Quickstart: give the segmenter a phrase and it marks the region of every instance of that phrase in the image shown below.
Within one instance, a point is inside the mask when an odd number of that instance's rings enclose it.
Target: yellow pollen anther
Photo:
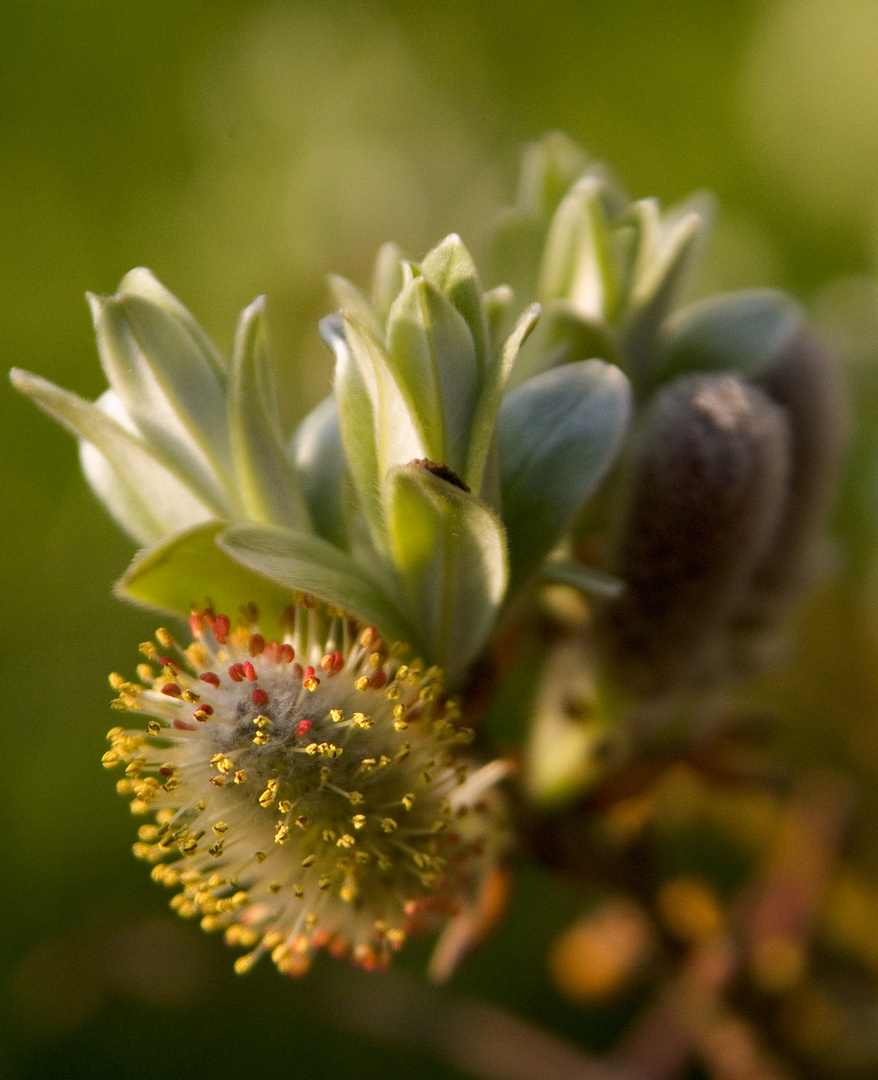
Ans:
[[[213,826],[213,831],[218,835],[222,835],[227,832],[229,827],[228,824],[222,821],[217,821]]]
[[[366,730],[371,729],[373,725],[373,721],[371,717],[367,716],[361,712],[355,712],[352,718],[353,727]]]
[[[336,724],[342,722],[343,718],[343,714],[341,710],[337,709],[331,709],[329,714],[332,721]]]
[[[285,844],[289,839],[290,835],[290,831],[287,825],[279,821],[276,827],[274,839],[277,844]]]
[[[388,817],[381,820],[381,829],[386,833],[393,833],[398,827],[397,822],[393,819]]]
[[[175,646],[175,641],[173,637],[166,628],[160,626],[155,635],[156,639],[163,648],[170,649]]]
[[[358,691],[365,691],[369,686],[369,681],[367,677],[361,676],[355,681],[355,686]]]
[[[233,780],[233,784],[243,784],[246,780],[246,772],[243,770],[238,770],[234,773]]]
[[[366,816],[362,814],[358,814],[353,816],[351,820],[353,825],[355,829],[361,829],[366,823]]]
[[[316,861],[316,855],[310,854],[301,861],[301,865],[303,868],[307,868],[313,865]]]
[[[345,833],[336,842],[338,847],[347,848],[353,847],[356,842],[355,839],[352,835]]]
[[[278,809],[281,813],[286,814],[290,813],[294,804],[290,800],[286,799],[278,801]]]
[[[304,815],[300,815],[294,820],[297,826],[304,830],[307,826],[308,822],[308,818]]]
[[[407,793],[401,800],[401,803],[406,811],[410,811],[414,801],[415,796],[411,793]]]
[[[267,781],[266,789],[261,794],[258,799],[259,804],[264,808],[270,806],[276,798],[279,787],[278,781],[276,779]]]
[[[252,739],[252,744],[259,746],[264,745],[269,741],[269,736],[267,732],[263,730],[258,730]]]
[[[318,888],[324,891],[328,890],[332,884],[332,880],[331,876],[327,875],[322,875],[318,880]]]

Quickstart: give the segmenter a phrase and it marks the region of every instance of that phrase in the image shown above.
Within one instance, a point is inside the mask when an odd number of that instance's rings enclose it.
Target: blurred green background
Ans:
[[[878,221],[878,6],[871,0],[627,0],[557,3],[260,2],[248,0],[0,0],[0,357],[94,398],[103,388],[83,292],[112,292],[128,268],[145,264],[184,301],[223,348],[228,348],[238,310],[266,292],[277,359],[298,371],[283,393],[291,424],[327,391],[331,365],[315,329],[329,302],[324,275],[333,270],[364,283],[378,244],[392,238],[416,258],[452,229],[477,250],[487,213],[511,199],[521,144],[560,127],[613,167],[630,193],[672,203],[698,188],[716,191],[720,212],[703,287],[780,285],[821,306],[828,296],[868,323],[868,286],[848,280],[874,269]],[[417,1032],[400,1030],[401,1044],[379,1038],[398,994],[418,1002],[418,984],[372,981],[322,966],[302,983],[283,982],[267,964],[243,981],[231,975],[232,953],[167,912],[167,896],[130,855],[134,823],[99,762],[111,717],[106,672],[134,670],[137,644],[153,632],[155,619],[114,602],[109,591],[133,552],[84,487],[72,440],[7,387],[0,387],[0,483],[5,494],[1,567],[6,609],[0,630],[2,777],[0,808],[4,918],[0,924],[0,1077],[223,1077],[248,1073],[309,1078],[459,1076]],[[588,1017],[553,996],[545,968],[545,949],[577,903],[533,873],[516,890],[510,921],[452,985],[453,992],[498,1002],[574,1038],[605,1039],[601,1017]],[[414,971],[427,954],[416,946],[403,965]],[[426,1013],[448,999],[425,991]],[[368,998],[385,1022],[361,1012]]]

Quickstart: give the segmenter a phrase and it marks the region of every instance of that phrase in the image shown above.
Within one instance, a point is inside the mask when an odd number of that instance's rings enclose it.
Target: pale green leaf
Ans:
[[[625,313],[622,328],[623,345],[631,363],[631,373],[639,389],[649,381],[661,326],[678,300],[687,274],[696,261],[703,244],[709,213],[707,206],[692,201],[693,208],[683,207],[660,220],[655,200],[646,200],[633,208],[642,215],[640,238],[634,271],[634,279],[629,307]]]
[[[228,424],[233,449],[237,494],[249,520],[282,524],[307,529],[310,525],[307,508],[294,470],[287,458],[272,413],[263,396],[264,372],[269,369],[264,314],[264,302],[259,298],[242,313],[233,350],[228,408],[229,414]]]
[[[364,622],[375,625],[386,639],[405,642],[417,648],[420,643],[411,627],[377,578],[349,555],[321,538],[284,527],[247,524],[229,527],[217,537],[219,548],[243,567],[284,588],[308,593],[355,616]]]
[[[345,501],[346,471],[344,450],[342,445],[336,396],[330,395],[314,408],[301,422],[291,443],[290,451],[315,530],[319,535],[341,548],[348,547],[344,505]]]
[[[379,471],[376,422],[372,401],[359,366],[352,356],[345,337],[343,320],[337,316],[330,316],[320,321],[320,333],[336,356],[334,383],[334,395],[338,412],[339,433],[362,512],[376,545],[383,550],[385,531],[381,493],[381,475]]]
[[[211,521],[169,537],[138,554],[116,587],[117,595],[145,606],[187,617],[192,609],[209,606],[233,619],[243,605],[255,604],[259,611],[260,628],[268,636],[282,635],[281,613],[294,600],[291,591],[247,569],[217,547],[216,539],[226,523]]]
[[[589,166],[589,157],[581,147],[562,132],[550,132],[536,142],[530,143],[524,148],[518,197],[518,205],[525,211],[548,219],[555,211],[565,194]]]
[[[119,293],[140,297],[165,310],[168,314],[183,326],[203,355],[214,368],[219,378],[223,381],[227,370],[226,362],[211,340],[191,314],[172,293],[161,284],[147,268],[139,267],[132,270],[123,278],[119,288]]]
[[[461,473],[465,467],[471,427],[479,391],[480,371],[472,335],[464,318],[444,295],[424,277],[418,277],[407,286],[393,304],[388,324],[388,363],[423,441],[427,457]]]
[[[362,325],[366,326],[373,335],[380,340],[384,332],[383,323],[374,307],[360,289],[344,278],[336,275],[330,275],[329,284],[334,301],[343,315],[354,319]]]
[[[504,520],[509,536],[511,582],[516,588],[556,546],[615,459],[630,416],[630,392],[627,379],[617,367],[594,360],[565,364],[534,378],[507,396],[499,416],[499,446]]]
[[[618,578],[567,557],[549,558],[540,567],[540,579],[547,584],[559,584],[568,585],[587,595],[603,599],[614,599],[621,595],[625,587],[624,582]]]
[[[482,289],[474,262],[459,236],[451,234],[427,254],[421,263],[421,271],[430,283],[436,287],[453,305],[465,320],[472,336],[479,367],[484,370],[490,359],[489,338],[487,316]]]
[[[510,389],[545,371],[564,363],[588,359],[601,359],[623,367],[625,360],[614,330],[603,321],[586,318],[567,301],[554,300],[544,305],[538,326],[521,348],[509,379]]]
[[[388,481],[388,526],[393,557],[402,582],[412,620],[418,626],[427,651],[426,659],[442,666],[451,685],[460,679],[488,639],[505,592],[507,577],[506,543],[503,528],[495,514],[471,494],[422,467],[412,464],[394,469]]]
[[[378,253],[373,274],[372,293],[371,299],[379,318],[386,323],[393,302],[404,286],[405,280],[402,252],[396,244],[389,242],[382,245]]]
[[[803,320],[802,310],[792,299],[779,291],[764,289],[729,293],[696,303],[677,312],[668,322],[663,333],[656,373],[657,380],[666,381],[684,373],[734,371],[752,375],[765,366],[800,330]]]
[[[212,360],[207,357],[184,323],[152,301],[128,292],[105,299],[89,295],[101,362],[111,386],[146,441],[156,448],[157,455],[177,467],[200,492],[231,513],[234,498],[223,481],[229,474],[231,455],[227,426],[225,391]]]
[[[485,473],[490,447],[494,438],[498,411],[512,370],[523,344],[536,325],[542,311],[538,304],[533,304],[522,313],[514,329],[504,344],[499,357],[495,358],[486,375],[473,421],[468,460],[462,477],[471,490],[481,493],[486,487]],[[487,489],[496,488],[499,477],[489,478]]]
[[[10,373],[13,385],[28,396],[45,411],[105,459],[106,467],[95,465],[94,474],[86,473],[89,480],[94,480],[96,493],[102,498],[112,499],[120,485],[124,492],[121,503],[108,505],[121,524],[141,542],[148,542],[208,518],[222,516],[222,507],[208,503],[189,487],[182,476],[171,467],[157,459],[140,439],[109,413],[114,410],[123,411],[114,394],[105,394],[99,404],[93,404],[30,373],[15,369]],[[107,468],[112,470],[116,480],[108,480]]]
[[[342,344],[356,363],[371,404],[377,465],[377,480],[381,480],[392,465],[425,456],[425,447],[403,393],[392,372],[387,351],[379,340],[365,327],[352,318],[345,318]],[[342,423],[342,435],[349,461],[360,452],[357,442],[349,438],[345,427],[350,416],[346,410],[339,413]],[[337,358],[341,355],[339,346],[335,344]]]
[[[618,290],[610,255],[610,235],[601,194],[603,184],[597,176],[587,176],[577,183],[563,200],[552,220],[546,242],[540,274],[539,295],[542,302],[557,299],[566,300],[577,313],[590,320],[607,319],[615,312]]]

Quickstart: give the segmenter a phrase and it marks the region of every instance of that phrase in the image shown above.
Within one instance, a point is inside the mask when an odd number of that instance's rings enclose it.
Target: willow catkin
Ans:
[[[840,368],[818,338],[809,329],[802,329],[783,346],[753,380],[785,411],[790,433],[791,463],[787,497],[773,540],[754,572],[750,587],[735,614],[734,625],[739,634],[738,652],[746,652],[746,645],[758,646],[758,641],[783,615],[812,577],[816,551],[834,493],[845,428]]]
[[[776,533],[785,502],[790,468],[790,435],[784,412],[766,393],[731,375],[682,377],[658,393],[646,412],[631,464],[625,503],[615,540],[611,568],[626,584],[625,592],[596,615],[596,637],[608,670],[623,690],[641,697],[662,696],[698,676],[715,651],[717,642]]]

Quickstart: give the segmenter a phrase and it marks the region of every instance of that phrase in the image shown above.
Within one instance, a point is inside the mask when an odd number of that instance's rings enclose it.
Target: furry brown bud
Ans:
[[[631,462],[626,501],[617,533],[611,568],[626,584],[626,592],[597,615],[597,640],[615,681],[625,690],[641,697],[660,697],[698,677],[716,658],[720,636],[775,536],[784,506],[790,467],[790,434],[783,410],[762,391],[731,375],[681,377],[661,391],[647,409]]]
[[[755,571],[751,586],[735,617],[735,628],[743,634],[738,648],[746,654],[784,613],[812,576],[816,549],[834,492],[845,427],[840,369],[818,338],[807,329],[799,329],[753,379],[785,411],[790,434],[791,464],[787,498],[773,541]]]

